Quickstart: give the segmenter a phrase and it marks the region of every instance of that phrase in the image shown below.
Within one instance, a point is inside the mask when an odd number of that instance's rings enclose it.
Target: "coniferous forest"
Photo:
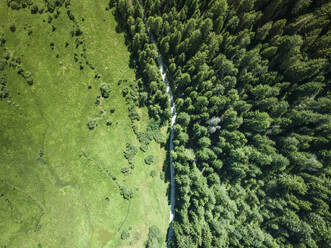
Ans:
[[[327,0],[167,0],[111,0],[110,4],[120,25],[119,29],[125,33],[131,56],[131,66],[135,68],[139,87],[139,105],[148,107],[150,116],[166,124],[171,115],[165,84],[161,78],[156,62],[158,50],[149,37],[147,27],[151,30],[167,67],[167,73],[174,96],[177,113],[177,122],[175,126],[174,149],[170,154],[174,160],[176,187],[175,219],[173,224],[174,234],[171,247],[189,248],[198,247],[331,247],[331,217],[330,210],[331,188],[331,100],[330,87],[331,65],[331,2]],[[154,247],[152,241],[148,247]]]

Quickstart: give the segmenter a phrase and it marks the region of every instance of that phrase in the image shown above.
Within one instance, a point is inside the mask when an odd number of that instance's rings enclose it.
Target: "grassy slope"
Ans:
[[[92,4],[86,1],[72,1],[71,9],[83,32],[88,60],[93,64],[102,77],[99,81],[94,79],[95,72],[87,67],[81,71],[73,58],[75,52],[74,41],[70,34],[72,27],[63,7],[59,17],[51,22],[57,29],[52,33],[51,25],[47,23],[47,15],[31,15],[28,10],[11,11],[4,2],[0,2],[0,31],[4,31],[7,41],[6,45],[12,55],[21,58],[23,68],[32,72],[34,77],[34,86],[29,86],[12,68],[6,67],[5,72],[8,77],[8,86],[12,99],[19,107],[0,100],[0,193],[4,194],[0,199],[0,246],[15,247],[36,247],[39,243],[44,247],[111,247],[132,246],[141,247],[147,237],[148,227],[154,223],[159,226],[165,239],[168,222],[167,186],[158,176],[153,178],[148,175],[152,169],[145,165],[142,159],[148,154],[153,154],[157,159],[154,166],[161,172],[165,155],[164,150],[153,142],[147,154],[140,151],[136,157],[135,168],[132,175],[124,176],[119,170],[128,164],[122,155],[126,142],[138,143],[131,128],[126,104],[120,93],[124,85],[117,86],[118,79],[134,79],[134,72],[128,67],[129,54],[125,46],[123,36],[115,32],[116,23],[111,13],[105,11],[106,1],[98,1]],[[113,90],[110,98],[103,101],[100,108],[94,105],[101,80],[110,83]],[[116,182],[134,189],[135,193],[128,210],[129,202],[121,197]],[[86,126],[88,117],[98,117],[103,108],[106,112],[105,118],[99,119],[97,128],[90,132]],[[130,239],[123,242],[120,238],[121,230],[133,227]],[[142,110],[142,127],[148,121],[146,110]],[[13,33],[7,29],[13,22],[18,30]],[[110,118],[114,124],[110,127],[105,126],[105,121]],[[107,170],[118,178],[115,183],[107,173]],[[43,160],[36,160],[41,149],[44,153]],[[108,113],[111,106],[116,108],[115,114]],[[55,46],[54,50],[50,50],[50,42],[54,42]],[[67,48],[63,48],[66,41],[70,44]],[[32,30],[32,34],[28,36],[28,30]],[[88,85],[93,86],[89,91]]]

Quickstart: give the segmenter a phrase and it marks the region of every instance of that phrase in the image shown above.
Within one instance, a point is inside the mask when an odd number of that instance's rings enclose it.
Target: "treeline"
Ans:
[[[175,97],[177,114],[173,155],[176,175],[176,214],[172,247],[329,247],[331,242],[330,210],[331,188],[330,176],[331,152],[331,97],[330,93],[331,57],[331,2],[326,0],[216,0],[212,1],[176,0],[144,0],[144,10],[138,1],[114,0],[110,3],[121,26],[126,32],[133,63],[137,70],[138,75],[142,75],[140,96],[149,107],[152,116],[165,120],[169,117],[167,94],[156,64],[157,50],[150,42],[144,21],[153,33],[168,67],[168,74]]]

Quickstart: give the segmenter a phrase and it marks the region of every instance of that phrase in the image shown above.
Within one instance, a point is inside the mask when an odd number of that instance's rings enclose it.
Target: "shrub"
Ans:
[[[149,228],[148,239],[145,244],[147,248],[158,247],[160,247],[161,241],[162,243],[162,238],[160,236],[160,231],[158,227],[154,225],[153,225]]]
[[[93,118],[89,118],[88,121],[87,125],[90,130],[93,130],[96,126],[96,120]]]
[[[0,60],[0,71],[3,71],[5,67],[6,63],[6,61],[2,60]]]
[[[128,109],[129,111],[129,117],[131,121],[137,120],[138,122],[140,119],[140,117],[137,111],[136,110],[134,105],[130,105]]]
[[[155,177],[157,173],[156,172],[155,170],[152,170],[150,174],[151,177]]]
[[[154,162],[154,158],[153,155],[148,155],[144,160],[145,163],[149,165],[153,163]]]
[[[104,83],[103,83],[100,88],[101,93],[102,97],[107,98],[109,97],[111,90],[110,86],[108,85],[110,84]]]
[[[121,186],[120,189],[120,193],[124,199],[129,200],[133,197],[134,193],[131,189],[129,189],[125,186]]]
[[[24,71],[23,74],[23,76],[26,81],[29,85],[32,85],[33,84],[33,80],[32,73],[28,71]]]
[[[122,240],[126,240],[130,237],[130,233],[126,230],[123,230],[121,234],[121,238]]]
[[[38,6],[34,4],[33,6],[32,4],[31,10],[31,14],[36,14],[38,11]]]
[[[115,112],[115,108],[111,108],[110,111],[110,113],[114,113]]]
[[[97,107],[100,103],[100,96],[97,96],[96,99],[95,104]]]
[[[7,98],[9,95],[7,88],[7,83],[5,78],[4,77],[0,77],[0,100],[4,98]]]
[[[138,150],[133,144],[129,143],[128,144],[127,142],[126,147],[124,151],[124,156],[127,160],[131,160],[136,154],[138,151]]]
[[[141,92],[139,96],[139,106],[142,107],[146,105],[148,100],[148,93],[146,92]]]
[[[19,10],[21,6],[19,5],[20,4],[15,1],[11,1],[13,2],[10,2],[10,8],[12,8],[14,10]]]
[[[79,36],[83,34],[83,33],[80,28],[76,28],[75,33],[74,31],[75,36]]]
[[[124,97],[128,94],[129,90],[128,87],[125,87],[124,89],[123,87],[122,94]]]
[[[166,142],[166,140],[163,134],[158,130],[153,133],[154,134],[153,137],[156,143],[157,142],[159,144],[165,144]]]
[[[107,126],[111,126],[112,125],[112,121],[111,120],[107,120],[106,124]]]
[[[123,167],[121,170],[122,173],[125,174],[129,173],[130,169],[129,167]]]
[[[13,23],[12,26],[11,24],[9,28],[11,32],[15,32],[16,31],[16,27]]]

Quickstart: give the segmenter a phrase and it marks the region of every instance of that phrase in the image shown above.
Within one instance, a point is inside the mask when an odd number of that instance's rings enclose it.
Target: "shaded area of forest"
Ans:
[[[127,35],[127,41],[132,53],[132,63],[141,77],[141,101],[148,105],[153,118],[168,119],[169,113],[165,92],[155,61],[157,55],[156,48],[150,43],[143,20],[147,22],[157,40],[160,51],[165,59],[178,113],[173,155],[176,174],[176,212],[173,247],[328,247],[331,241],[330,226],[330,166],[331,162],[330,139],[331,121],[330,68],[331,42],[330,33],[331,1],[248,0],[180,1],[144,0],[144,11],[138,1],[113,0],[110,4]]]

